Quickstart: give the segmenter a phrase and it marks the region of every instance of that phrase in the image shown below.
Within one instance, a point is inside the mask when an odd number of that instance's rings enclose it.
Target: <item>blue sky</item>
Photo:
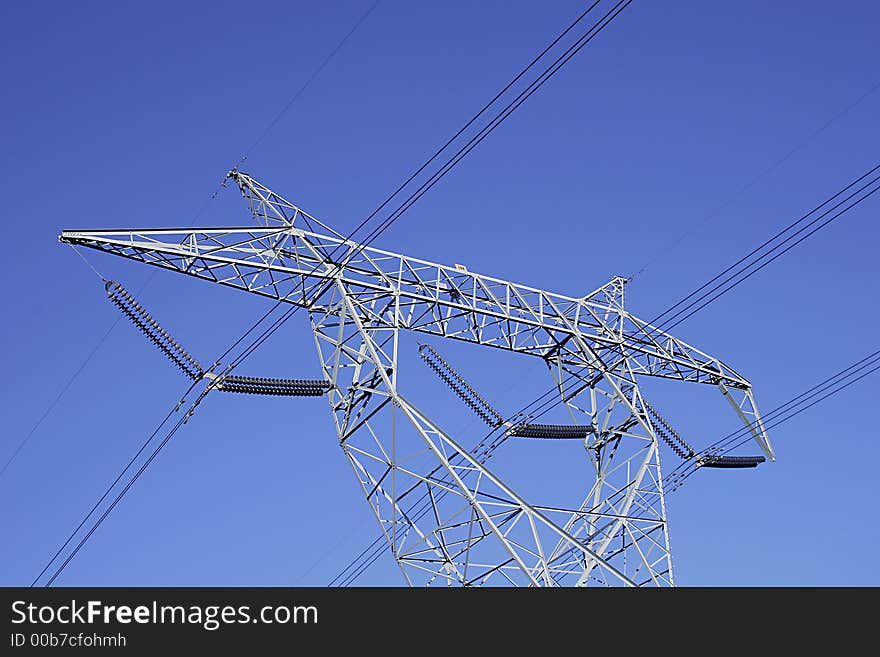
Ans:
[[[377,246],[577,296],[652,262],[628,290],[628,307],[646,320],[878,162],[880,91],[873,93],[811,139],[815,131],[877,83],[876,3],[637,2],[385,234]],[[234,189],[225,190],[196,218],[221,179],[370,4],[362,1],[326,3],[59,3],[4,3],[1,8],[4,103],[0,107],[7,238],[1,459],[5,461],[117,316],[94,274],[56,237],[61,229],[243,224],[250,219]],[[59,579],[63,585],[324,585],[375,536],[376,528],[334,437],[325,400],[209,398]],[[414,3],[384,0],[241,167],[342,232],[352,228],[583,8],[581,3],[474,2]],[[872,413],[879,388],[876,374],[772,432],[779,462],[746,472],[704,471],[668,498],[671,543],[678,582],[687,585],[878,585],[872,550],[877,543],[875,466],[880,448]],[[674,330],[681,338],[724,359],[753,381],[759,405],[767,410],[877,348],[878,202],[873,198]],[[186,387],[179,375],[129,324],[121,322],[0,480],[0,585],[27,585]],[[220,352],[267,308],[267,301],[160,271],[138,297],[172,333],[204,362]],[[704,445],[736,427],[736,419],[719,399],[691,385],[658,392],[664,413],[695,444]],[[535,364],[510,364],[494,355],[456,362],[505,410],[513,410],[549,386]],[[248,362],[248,374],[300,377],[319,375],[305,314],[300,314]],[[143,265],[87,253],[101,271],[136,292],[151,274]],[[394,563],[385,557],[358,581],[363,584],[402,584]],[[797,152],[743,193],[736,192],[797,146]],[[469,420],[448,401],[450,425]]]

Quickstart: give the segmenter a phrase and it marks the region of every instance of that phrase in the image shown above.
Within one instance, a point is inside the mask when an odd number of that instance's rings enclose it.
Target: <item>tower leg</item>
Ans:
[[[503,584],[533,586],[569,585],[582,575],[585,562],[610,583],[631,585],[635,582],[592,548],[589,541],[576,537],[565,525],[573,509],[542,508],[529,503],[397,391],[397,360],[398,328],[389,328],[386,321],[370,322],[371,313],[393,313],[393,299],[353,295],[339,282],[324,312],[312,311],[311,318],[325,377],[332,385],[329,398],[340,444],[357,478],[362,491],[407,582],[413,586],[441,582],[452,585]],[[566,556],[553,558],[554,550]]]
[[[595,476],[595,482],[576,513],[571,515],[564,528],[574,536],[587,542],[591,549],[616,566],[639,585],[669,586],[674,584],[658,441],[634,377],[623,374],[568,365],[559,357],[556,368],[560,392],[572,416],[578,423],[591,425],[593,431],[584,442]],[[607,583],[593,561],[586,559],[578,584]],[[574,379],[573,384],[565,388],[562,382]],[[553,553],[564,548],[560,544]]]

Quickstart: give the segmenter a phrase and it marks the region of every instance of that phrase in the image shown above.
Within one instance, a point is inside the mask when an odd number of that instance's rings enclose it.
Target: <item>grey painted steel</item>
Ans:
[[[461,265],[442,265],[352,242],[243,172],[229,172],[237,184],[260,227],[90,230],[64,230],[61,242],[92,248],[307,308],[339,443],[407,584],[416,585],[674,585],[658,439],[638,383],[645,376],[718,386],[770,460],[774,457],[747,379],[718,359],[637,318],[624,308],[625,279],[617,277],[583,297],[571,297],[471,272]],[[583,493],[563,504],[528,499],[462,445],[403,395],[398,382],[399,334],[404,330],[459,340],[542,359],[552,366],[562,400],[586,431],[579,441],[585,451]],[[423,499],[429,512],[414,514],[410,510],[415,499]]]

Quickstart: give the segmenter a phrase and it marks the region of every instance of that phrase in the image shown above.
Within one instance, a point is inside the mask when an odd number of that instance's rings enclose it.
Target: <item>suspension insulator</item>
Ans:
[[[651,423],[655,430],[655,433],[661,437],[666,443],[681,459],[685,460],[690,456],[683,450],[682,450],[678,443],[671,438],[664,427],[651,421]]]
[[[648,412],[648,420],[654,428],[656,433],[663,439],[678,456],[684,460],[691,458],[695,455],[695,451],[661,415],[647,401],[643,399],[643,403]]]
[[[324,381],[318,380],[288,379],[280,379],[257,377],[233,376],[226,376],[217,388],[221,390],[235,393],[280,396],[322,396],[330,388],[330,384]]]
[[[559,425],[537,424],[521,424],[513,429],[509,435],[519,437],[550,439],[585,439],[589,434],[593,432],[593,428],[588,425]]]
[[[482,420],[491,427],[496,428],[502,424],[504,420],[500,413],[486,400],[435,350],[428,345],[419,345],[419,352],[424,361],[451,390]]]
[[[112,281],[107,281],[105,287],[108,297],[150,341],[189,377],[195,380],[199,379],[203,376],[204,370],[194,358],[155,321],[152,317],[119,283]]]
[[[699,463],[700,467],[718,468],[753,468],[766,461],[763,456],[708,456],[701,459]]]

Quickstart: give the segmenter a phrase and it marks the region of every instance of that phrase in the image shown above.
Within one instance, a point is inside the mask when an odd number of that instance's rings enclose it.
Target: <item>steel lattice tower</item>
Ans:
[[[573,298],[351,242],[243,172],[231,171],[259,227],[63,231],[61,242],[88,247],[300,306],[308,311],[340,445],[409,585],[440,583],[458,585],[506,584],[541,586],[602,584],[617,585],[673,585],[657,425],[638,385],[642,376],[717,386],[770,460],[775,458],[747,380],[723,362],[638,319],[624,309],[624,278],[616,277],[585,297]],[[473,453],[407,397],[398,375],[399,337],[402,330],[465,341],[542,359],[556,372],[561,399],[585,427],[585,484],[578,498],[561,507],[522,498],[514,482],[501,480],[479,452]],[[413,513],[408,502],[424,498],[425,513]],[[205,376],[203,387],[217,386],[218,380]],[[508,420],[504,427],[510,434],[516,426]]]

